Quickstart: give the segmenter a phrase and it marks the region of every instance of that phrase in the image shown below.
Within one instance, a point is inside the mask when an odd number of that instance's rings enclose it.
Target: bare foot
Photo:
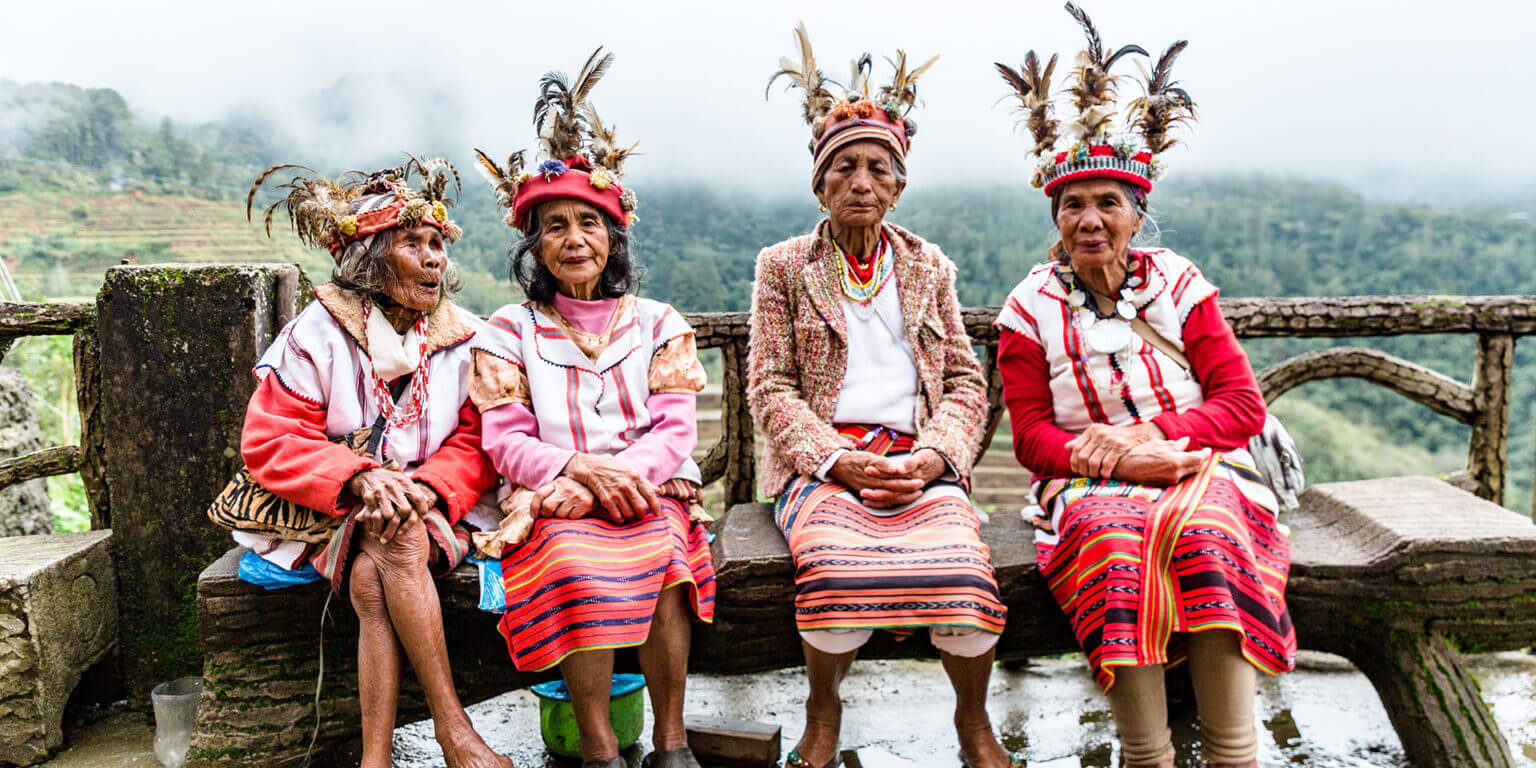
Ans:
[[[1011,757],[996,739],[989,720],[984,712],[974,718],[964,718],[957,714],[955,718],[955,723],[962,756],[967,764],[976,768],[1009,768]]]
[[[795,749],[801,758],[813,766],[822,766],[830,763],[837,753],[840,729],[842,703],[834,698],[831,705],[819,704],[813,708],[811,702],[807,701],[806,723],[802,736]]]
[[[449,768],[515,768],[513,762],[508,758],[492,751],[475,730],[466,721],[465,725],[436,729],[435,737],[443,751],[445,764]]]

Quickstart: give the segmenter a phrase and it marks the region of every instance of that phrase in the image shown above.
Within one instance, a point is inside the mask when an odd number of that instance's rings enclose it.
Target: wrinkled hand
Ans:
[[[423,517],[438,500],[436,492],[424,484],[416,482],[403,472],[381,468],[372,468],[355,474],[346,485],[347,490],[363,502],[365,508],[358,513],[358,520],[369,534],[384,542],[391,541],[404,523],[414,517]]]
[[[886,457],[863,451],[849,451],[841,455],[828,473],[831,478],[853,491],[869,506],[879,508],[900,506],[917,500],[926,486],[945,472],[946,465],[942,457],[933,449],[922,449],[906,456]]]
[[[553,481],[539,488],[534,491],[530,509],[534,516],[555,517],[570,519],[583,517],[596,508],[596,498],[590,490],[579,482],[567,476],[557,476]]]
[[[575,453],[560,474],[579,483],[591,492],[596,502],[616,525],[641,519],[650,512],[659,512],[660,508],[657,496],[658,489],[631,467],[611,458],[587,453]]]
[[[1175,441],[1163,440],[1153,440],[1136,446],[1126,453],[1117,464],[1115,478],[1123,481],[1156,486],[1171,486],[1198,470],[1211,454],[1210,448],[1193,451],[1186,450],[1190,439],[1186,437]]]
[[[1154,440],[1163,440],[1165,436],[1158,426],[1149,421],[1140,424],[1125,426],[1113,426],[1101,424],[1093,424],[1065,445],[1071,451],[1070,466],[1073,474],[1094,478],[1114,478],[1116,465],[1134,448]]]

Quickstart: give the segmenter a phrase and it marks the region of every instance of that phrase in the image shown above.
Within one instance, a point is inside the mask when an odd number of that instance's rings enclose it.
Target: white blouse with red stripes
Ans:
[[[511,363],[524,370],[540,441],[569,450],[612,456],[633,444],[654,425],[648,406],[652,358],[671,341],[694,332],[691,327],[671,305],[644,298],[619,301],[606,347],[593,360],[572,341],[557,321],[536,308],[532,302],[506,305],[495,313],[471,343],[472,347]],[[700,483],[700,470],[691,458],[684,461],[673,477]]]
[[[1162,412],[1184,412],[1203,403],[1202,389],[1193,374],[1138,335],[1124,351],[1111,354],[1095,352],[1083,341],[1081,324],[1068,302],[1067,291],[1050,263],[1037,265],[1011,292],[995,323],[1036,341],[1044,350],[1049,370],[1055,421],[1060,428],[1077,433],[1094,423],[1125,425],[1148,421]],[[1183,326],[1194,306],[1218,292],[1193,263],[1165,248],[1132,252],[1144,261],[1145,279],[1132,300],[1140,316],[1170,344],[1183,352]]]

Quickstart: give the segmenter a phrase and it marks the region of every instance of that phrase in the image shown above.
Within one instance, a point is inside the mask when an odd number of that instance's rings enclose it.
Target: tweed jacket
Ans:
[[[796,475],[812,475],[835,449],[852,447],[831,425],[848,360],[847,335],[841,288],[841,269],[826,219],[813,232],[764,248],[758,255],[750,321],[747,394],[750,411],[767,442],[758,466],[761,490],[767,495],[776,496]],[[965,480],[975,460],[989,412],[984,377],[962,322],[955,286],[955,266],[938,247],[890,223],[882,225],[893,250],[893,267],[906,337],[915,354],[920,394],[914,450],[934,448]]]

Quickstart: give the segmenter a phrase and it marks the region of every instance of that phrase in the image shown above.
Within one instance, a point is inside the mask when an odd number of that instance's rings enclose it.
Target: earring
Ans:
[[[828,210],[824,202],[820,202],[818,207],[819,211],[824,212]]]
[[[895,201],[894,200],[890,206],[889,210],[894,211],[897,209],[897,202]]]

